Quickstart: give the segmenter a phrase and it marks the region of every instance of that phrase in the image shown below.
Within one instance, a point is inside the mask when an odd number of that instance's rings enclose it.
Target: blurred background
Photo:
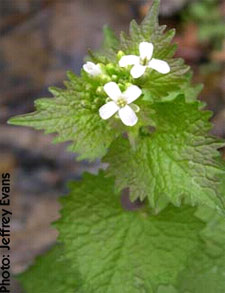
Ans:
[[[0,0],[0,78],[1,82],[0,93],[0,172],[11,172],[13,186],[11,207],[13,211],[12,228],[12,273],[17,274],[26,269],[33,261],[36,255],[43,253],[55,242],[57,235],[56,231],[50,227],[50,223],[57,219],[59,207],[56,199],[67,192],[66,184],[68,180],[80,178],[84,170],[95,173],[100,163],[76,162],[76,156],[65,151],[66,144],[51,145],[51,135],[45,136],[40,132],[28,128],[8,126],[5,121],[12,116],[33,111],[33,102],[37,97],[49,96],[47,89],[50,85],[62,86],[62,82],[66,76],[65,72],[69,69],[79,73],[83,58],[86,54],[88,48],[96,49],[100,46],[102,39],[102,26],[108,23],[117,33],[121,30],[128,30],[129,21],[134,17],[138,22],[144,17],[152,1],[138,0]],[[214,112],[212,120],[214,124],[213,134],[225,138],[225,0],[161,0],[160,23],[177,29],[176,41],[179,46],[177,56],[182,57],[194,69],[194,81],[205,85],[200,98],[208,103],[208,108]],[[14,282],[12,292],[21,292],[18,284]]]

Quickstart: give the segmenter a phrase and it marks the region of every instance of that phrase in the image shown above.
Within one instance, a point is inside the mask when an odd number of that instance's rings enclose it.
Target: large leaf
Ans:
[[[224,191],[220,187],[225,177],[225,171],[224,164],[218,159],[220,155],[217,149],[225,144],[207,134],[212,125],[207,121],[211,115],[208,111],[199,110],[200,102],[185,103],[184,98],[178,97],[173,103],[169,102],[154,104],[151,108],[156,111],[152,116],[153,121],[155,121],[156,129],[148,134],[137,139],[136,144],[132,149],[126,139],[122,138],[117,139],[112,145],[108,153],[104,159],[105,162],[109,163],[108,174],[115,177],[119,191],[129,186],[132,200],[148,198],[151,207],[155,208],[160,210],[170,202],[178,206],[184,201],[192,205],[200,204],[209,206],[213,208],[224,209],[224,204],[225,196]]]
[[[190,207],[177,208],[170,206],[159,215],[151,215],[150,211],[144,208],[134,212],[123,210],[120,203],[120,197],[114,190],[113,180],[105,178],[101,172],[98,176],[86,175],[81,183],[72,183],[70,187],[71,191],[69,196],[62,198],[62,218],[56,223],[60,234],[59,238],[64,244],[66,257],[73,261],[74,266],[78,270],[83,283],[80,290],[86,293],[113,293],[154,292],[159,284],[173,284],[179,272],[185,268],[186,259],[199,244],[198,233],[205,226],[193,215],[194,209]]]

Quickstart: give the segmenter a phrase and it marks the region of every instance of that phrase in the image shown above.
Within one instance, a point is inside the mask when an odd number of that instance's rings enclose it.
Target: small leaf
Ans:
[[[115,137],[115,133],[111,131],[110,126],[101,119],[98,113],[98,109],[105,100],[105,97],[99,97],[96,93],[96,89],[98,85],[91,85],[88,93],[85,89],[87,84],[70,72],[67,76],[71,79],[66,83],[67,89],[50,88],[50,90],[55,97],[53,98],[44,98],[36,100],[35,105],[37,110],[35,112],[11,118],[8,123],[16,125],[30,126],[39,130],[45,130],[45,133],[53,133],[57,134],[54,140],[55,143],[70,141],[71,143],[68,149],[71,151],[76,152],[80,155],[78,159],[86,159],[93,160],[102,157],[105,153],[110,144]]]
[[[158,15],[160,2],[159,0],[155,0],[149,12],[141,24],[139,25],[133,20],[130,25],[129,36],[122,32],[120,40],[121,44],[120,49],[127,55],[133,54],[135,55],[139,55],[139,44],[144,41],[153,43],[154,47],[153,56],[154,58],[166,61],[169,65],[171,70],[168,74],[161,74],[154,70],[147,69],[144,76],[136,81],[137,85],[151,93],[155,100],[162,100],[169,92],[178,90],[180,88],[188,81],[187,73],[190,67],[185,65],[183,60],[178,58],[173,58],[176,48],[176,44],[170,44],[175,34],[175,30],[172,29],[165,32],[166,26],[159,26],[158,21]]]
[[[119,41],[114,32],[111,28],[105,25],[103,28],[104,39],[103,42],[103,47],[106,51],[106,49],[111,49],[115,51],[117,50],[119,45]]]
[[[158,19],[159,12],[160,6],[160,0],[154,0],[153,4],[149,12],[145,18],[142,23],[142,30],[144,34],[149,34],[153,33],[154,30],[159,26]]]

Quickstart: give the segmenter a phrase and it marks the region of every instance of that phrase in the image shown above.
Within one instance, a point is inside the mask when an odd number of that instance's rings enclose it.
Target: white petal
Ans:
[[[143,66],[139,64],[140,65],[134,65],[130,72],[133,77],[134,78],[138,78],[143,75],[146,69],[146,66]]]
[[[147,60],[150,60],[152,56],[154,47],[152,43],[145,42],[141,42],[139,45],[139,50],[141,59],[143,59],[147,58]]]
[[[170,67],[166,61],[161,60],[153,58],[151,61],[150,61],[148,66],[153,69],[154,69],[159,72],[163,74],[169,73],[170,71]]]
[[[125,55],[127,56],[123,56],[119,61],[119,66],[121,67],[125,67],[129,65],[131,65],[138,64],[139,62],[139,57],[134,55]]]
[[[99,114],[101,118],[105,120],[109,118],[119,110],[119,107],[117,106],[115,102],[111,101],[107,103],[102,106],[99,110]]]
[[[120,109],[118,113],[119,113],[119,116],[123,123],[127,126],[133,126],[137,123],[138,119],[135,113],[131,108],[130,106],[126,105],[126,106]]]
[[[107,94],[112,100],[117,101],[117,100],[121,95],[121,91],[118,85],[114,82],[108,82],[108,83],[104,85],[104,89]]]
[[[93,67],[94,66],[96,65],[92,62],[86,62],[83,66],[83,68],[88,74]]]
[[[139,87],[135,85],[132,85],[128,87],[124,93],[123,93],[127,100],[128,105],[129,104],[136,100],[138,98],[139,98],[142,93],[142,91]]]
[[[102,71],[99,64],[98,63],[95,67],[94,72],[95,76],[96,75],[102,74]]]
[[[87,63],[83,65],[83,69],[89,74],[93,76],[96,76],[102,73],[100,66],[97,63],[97,65],[92,62],[87,62]]]
[[[137,113],[138,112],[140,111],[140,107],[137,105],[132,103],[129,105],[133,111]]]

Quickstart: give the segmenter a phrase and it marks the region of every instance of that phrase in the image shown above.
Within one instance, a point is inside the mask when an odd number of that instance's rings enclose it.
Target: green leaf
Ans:
[[[103,43],[103,47],[105,50],[108,49],[112,49],[114,51],[118,51],[119,41],[114,32],[111,28],[106,25],[103,28],[104,39]]]
[[[198,84],[192,85],[191,82],[191,78],[190,81],[183,85],[179,90],[180,91],[171,91],[168,95],[168,96],[163,99],[165,100],[172,101],[177,97],[178,93],[178,92],[183,95],[185,96],[186,103],[187,102],[191,102],[196,101],[199,94],[202,90],[203,89],[203,85],[202,84]],[[148,96],[149,95],[151,99],[151,97],[148,92]]]
[[[112,179],[106,179],[102,171],[98,176],[85,174],[83,181],[70,184],[70,195],[61,199],[62,205],[61,218],[56,224],[60,234],[59,238],[64,244],[66,258],[73,260],[83,282],[80,290],[86,293],[113,293],[154,292],[160,284],[174,284],[178,273],[185,268],[186,260],[199,243],[198,235],[204,226],[202,222],[193,215],[195,209],[191,207],[176,208],[171,206],[166,209],[159,215],[151,215],[150,210],[143,208],[134,212],[122,210],[119,194],[114,191],[114,183]]]
[[[58,143],[72,141],[68,149],[71,151],[76,152],[80,155],[78,159],[87,159],[92,160],[103,156],[112,141],[115,137],[115,133],[111,131],[111,126],[101,119],[98,113],[98,109],[103,102],[107,98],[96,93],[98,85],[94,84],[88,84],[88,79],[85,83],[81,78],[76,77],[72,72],[68,74],[69,80],[66,84],[67,88],[63,90],[63,89],[52,88],[50,89],[55,98],[45,98],[36,100],[35,104],[36,108],[35,112],[11,118],[9,124],[28,126],[41,130],[45,130],[45,133],[57,133],[57,135],[53,142]],[[84,89],[88,86],[88,91]]]
[[[130,36],[127,36],[123,31],[121,34],[121,49],[125,51],[129,51],[132,47],[135,48],[137,44],[135,44],[145,40],[148,41],[152,40],[155,37],[161,34],[162,34],[166,27],[167,26],[159,27],[158,19],[160,3],[160,0],[154,0],[153,4],[151,8],[140,26],[137,24],[135,20],[131,21],[130,26]]]
[[[76,293],[75,288],[79,288],[79,274],[76,272],[75,274],[75,269],[71,270],[72,266],[71,267],[70,261],[66,260],[63,251],[63,247],[60,245],[58,245],[42,256],[39,256],[36,260],[35,264],[27,271],[21,274],[17,277],[26,293],[64,293]]]
[[[127,55],[132,54],[139,55],[138,47],[140,42],[145,41],[153,43],[154,46],[153,57],[159,59],[166,61],[169,63],[171,70],[169,74],[161,74],[154,70],[147,70],[144,76],[136,81],[137,85],[145,89],[148,89],[155,100],[163,99],[170,91],[178,90],[188,79],[186,73],[189,69],[189,67],[185,65],[182,59],[177,58],[173,58],[176,48],[176,44],[170,44],[175,34],[174,28],[165,32],[166,26],[159,26],[158,21],[158,17],[160,1],[159,0],[155,0],[149,12],[141,24],[139,26],[134,19],[130,25],[129,36],[121,32],[121,50]]]
[[[199,216],[200,218],[208,223],[205,229],[201,232],[202,238],[202,244],[192,257],[188,260],[187,264],[187,268],[181,273],[179,275],[177,288],[179,293],[197,293],[201,292],[208,293],[225,293],[225,217],[218,214],[208,209],[201,208],[201,213]]]
[[[212,114],[208,111],[199,110],[201,102],[185,103],[184,97],[178,96],[174,102],[155,103],[151,108],[155,111],[151,118],[155,123],[155,131],[151,129],[144,135],[140,136],[136,141],[136,145],[132,149],[126,139],[122,138],[118,138],[111,146],[109,152],[104,159],[105,163],[109,163],[108,174],[116,178],[116,184],[119,190],[129,187],[132,200],[148,198],[151,207],[161,210],[170,202],[178,206],[184,201],[192,205],[205,205],[213,208],[224,209],[224,190],[220,189],[221,182],[223,182],[225,177],[225,168],[224,163],[219,159],[220,155],[217,149],[225,144],[207,133],[211,129],[211,125],[208,120]]]

